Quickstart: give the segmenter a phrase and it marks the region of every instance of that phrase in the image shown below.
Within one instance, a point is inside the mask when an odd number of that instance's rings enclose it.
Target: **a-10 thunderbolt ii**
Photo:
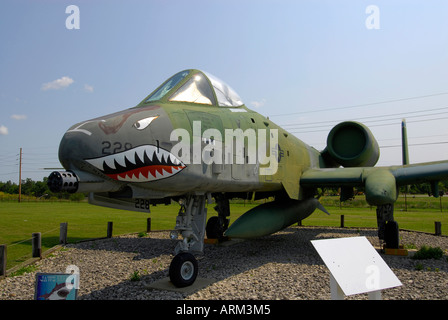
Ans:
[[[368,204],[377,207],[379,238],[392,248],[398,246],[398,227],[393,218],[393,205],[398,197],[398,186],[428,181],[436,188],[437,181],[448,178],[448,161],[412,165],[401,165],[390,167],[374,167],[379,157],[379,146],[369,129],[360,123],[349,121],[338,124],[329,132],[326,148],[320,152],[306,144],[265,117],[247,108],[233,89],[210,74],[197,70],[184,70],[171,77],[135,107],[76,124],[65,133],[59,147],[59,160],[67,172],[53,171],[48,180],[51,191],[89,192],[89,202],[98,205],[135,211],[150,212],[150,204],[179,202],[180,208],[172,235],[173,240],[180,236],[169,271],[171,281],[178,287],[191,285],[197,277],[198,265],[194,255],[203,252],[205,233],[210,238],[254,238],[272,234],[306,218],[318,208],[326,212],[318,200],[318,188],[339,187],[342,201],[352,198],[354,188],[363,188]],[[255,199],[275,199],[247,211],[229,227],[229,202],[232,198]],[[206,221],[207,211],[205,203],[213,198],[216,202],[217,214]]]

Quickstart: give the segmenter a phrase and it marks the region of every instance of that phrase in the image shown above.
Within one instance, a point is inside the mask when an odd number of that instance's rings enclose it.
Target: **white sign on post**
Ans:
[[[381,299],[381,290],[403,285],[402,284],[375,249],[365,237],[351,237],[349,238],[342,238],[318,240],[311,240],[313,245],[330,271],[330,283],[332,299],[343,299],[344,293],[346,296],[363,293],[369,293],[369,299]]]

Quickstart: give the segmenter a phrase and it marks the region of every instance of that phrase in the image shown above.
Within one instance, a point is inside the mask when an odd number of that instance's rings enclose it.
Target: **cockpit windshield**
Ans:
[[[213,105],[215,104],[215,99],[211,88],[206,78],[202,73],[199,72],[195,74],[182,86],[169,98],[169,102],[170,101],[190,102],[195,103]]]
[[[232,88],[222,81],[214,76],[208,73],[203,72],[209,79],[213,87],[218,101],[218,105],[220,106],[235,107],[240,106],[244,104],[239,96]]]
[[[244,104],[241,99],[235,91],[222,81],[211,74],[197,70],[185,70],[174,75],[168,80],[145,100],[145,103],[162,100],[166,97],[168,101],[177,102],[185,102],[226,107],[238,107]],[[173,89],[183,81],[185,82],[177,89]]]
[[[147,103],[150,102],[159,100],[162,98],[174,87],[189,74],[189,73],[190,72],[187,70],[180,72],[171,77],[165,84],[152,94],[149,97],[145,102]]]

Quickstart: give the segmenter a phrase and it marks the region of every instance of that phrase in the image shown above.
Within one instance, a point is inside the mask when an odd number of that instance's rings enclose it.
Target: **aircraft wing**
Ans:
[[[434,162],[386,167],[361,167],[339,168],[320,168],[310,169],[304,172],[300,179],[300,185],[304,188],[331,187],[365,187],[366,201],[371,205],[381,205],[395,202],[397,195],[397,187],[410,184],[428,182],[435,182],[432,187],[436,187],[438,181],[448,179],[448,161],[441,161],[439,162]],[[438,197],[438,193],[433,189],[433,194]]]
[[[398,185],[405,185],[417,183],[437,181],[444,180],[448,179],[448,161],[442,161],[438,162],[434,162],[401,166],[399,166],[393,169],[392,172],[396,179]]]

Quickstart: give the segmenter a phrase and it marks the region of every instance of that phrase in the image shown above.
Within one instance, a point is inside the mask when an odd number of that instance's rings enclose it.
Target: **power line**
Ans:
[[[371,116],[367,117],[355,118],[359,121],[361,121],[367,119],[380,118],[389,117],[400,116],[400,118],[396,118],[376,120],[372,120],[371,122],[401,119],[401,117],[406,116],[406,118],[420,117],[432,115],[444,114],[446,113],[433,113],[424,115],[414,116],[409,116],[410,114],[414,114],[418,113],[435,111],[444,110],[448,109],[448,107],[440,107],[442,108],[429,109],[427,110],[415,111],[399,113],[383,115]],[[283,127],[295,126],[310,125],[323,124],[336,123],[344,121],[348,121],[345,119],[343,120],[338,120],[322,121],[316,122],[298,123],[286,124],[280,125]]]
[[[7,173],[9,172],[4,173],[0,173],[0,175],[4,175],[2,176],[7,175],[17,174],[17,172],[15,171],[13,172],[11,172]]]
[[[407,146],[422,146],[431,145],[444,144],[448,144],[448,141],[444,141],[440,142],[434,142],[422,143],[410,144]],[[402,147],[401,143],[400,145],[381,146],[379,147],[382,148],[389,148]]]
[[[448,92],[441,92],[443,93],[438,93],[434,94],[419,96],[398,99],[388,100],[370,103],[354,105],[342,107],[329,108],[325,109],[311,110],[298,112],[288,113],[282,114],[270,115],[270,117],[283,116],[287,116],[297,114],[316,113],[314,112],[330,111],[347,109],[364,107],[374,105],[389,103],[406,101],[416,99],[438,96],[443,95],[447,95],[448,93]]]
[[[438,117],[440,118],[430,119],[423,119],[412,121],[406,121],[409,123],[417,123],[431,121],[435,121],[448,119],[448,117]],[[302,131],[288,131],[293,134],[296,133],[310,133],[321,132],[325,132],[330,131],[327,129],[322,129],[322,130]],[[393,122],[395,123],[379,124],[369,125],[369,128],[373,127],[386,126],[397,125],[397,123]],[[385,121],[393,121],[393,119],[385,119],[387,120],[382,120],[374,121],[372,122]],[[327,128],[328,128],[329,124],[325,126],[316,126],[318,127]],[[306,129],[308,129],[308,127],[304,127],[306,128],[297,128],[297,130]],[[317,128],[315,126],[311,128]]]

